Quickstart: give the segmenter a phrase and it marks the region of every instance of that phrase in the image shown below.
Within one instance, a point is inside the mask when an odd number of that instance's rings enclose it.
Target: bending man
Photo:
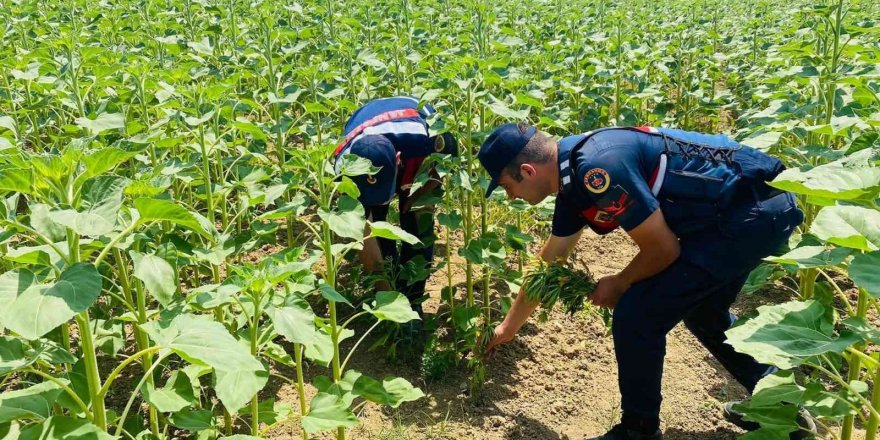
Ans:
[[[639,252],[620,273],[600,279],[590,299],[598,306],[614,308],[612,329],[622,400],[622,421],[601,439],[662,439],[659,424],[661,380],[667,333],[681,321],[750,393],[761,378],[775,370],[726,345],[724,333],[736,318],[728,311],[749,274],[763,259],[781,247],[804,218],[791,194],[774,189],[766,184],[784,169],[780,161],[723,136],[649,127],[604,129],[556,140],[526,124],[506,124],[495,130],[482,145],[478,158],[492,178],[488,194],[500,185],[510,198],[520,198],[534,205],[553,193],[557,195],[551,235],[539,254],[548,262],[566,258],[575,246],[585,225],[601,235],[621,226],[639,247]],[[511,340],[536,307],[521,291],[489,344],[489,349]]]

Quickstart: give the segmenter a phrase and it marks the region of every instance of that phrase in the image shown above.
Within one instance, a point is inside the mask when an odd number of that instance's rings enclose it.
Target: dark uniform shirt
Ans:
[[[593,135],[571,156],[572,148],[582,141],[586,135],[577,135],[564,138],[559,142],[560,148],[561,190],[557,198],[552,229],[553,236],[569,236],[588,226],[599,234],[606,234],[619,226],[628,231],[638,226],[659,207],[659,203],[651,187],[658,177],[662,139],[636,131],[624,130],[606,130]],[[564,169],[572,166],[574,173]]]

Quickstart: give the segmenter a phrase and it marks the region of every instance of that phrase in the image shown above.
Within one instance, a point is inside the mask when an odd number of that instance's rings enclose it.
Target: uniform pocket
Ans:
[[[669,170],[665,176],[661,196],[679,197],[697,200],[718,200],[724,188],[724,180],[720,178],[716,177],[683,170]]]
[[[681,236],[701,230],[717,222],[718,209],[715,203],[706,201],[681,198],[664,198],[660,200],[660,208],[669,227],[676,235]]]
[[[715,223],[719,212],[718,201],[724,189],[724,180],[717,177],[684,170],[670,170],[665,173],[662,189],[659,194],[660,207],[671,230],[680,236],[698,231]]]

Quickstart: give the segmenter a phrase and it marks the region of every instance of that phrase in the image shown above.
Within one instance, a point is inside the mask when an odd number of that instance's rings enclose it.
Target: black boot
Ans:
[[[631,428],[626,426],[622,423],[616,425],[608,432],[601,436],[590,438],[584,438],[587,440],[662,440],[663,436],[661,431],[658,429],[651,431],[645,431],[635,428]]]
[[[659,428],[659,418],[644,418],[636,416],[632,416],[625,413],[622,418],[621,423],[615,425],[612,429],[602,436],[596,437],[590,440],[662,440],[662,433]]]

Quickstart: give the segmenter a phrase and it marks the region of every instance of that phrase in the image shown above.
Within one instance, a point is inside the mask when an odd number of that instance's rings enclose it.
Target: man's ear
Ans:
[[[530,177],[534,177],[536,173],[536,169],[530,164],[525,164],[525,163],[520,165],[520,169],[521,173]]]
[[[400,166],[402,162],[401,161],[401,153],[399,150],[396,154],[396,162],[398,166]]]

